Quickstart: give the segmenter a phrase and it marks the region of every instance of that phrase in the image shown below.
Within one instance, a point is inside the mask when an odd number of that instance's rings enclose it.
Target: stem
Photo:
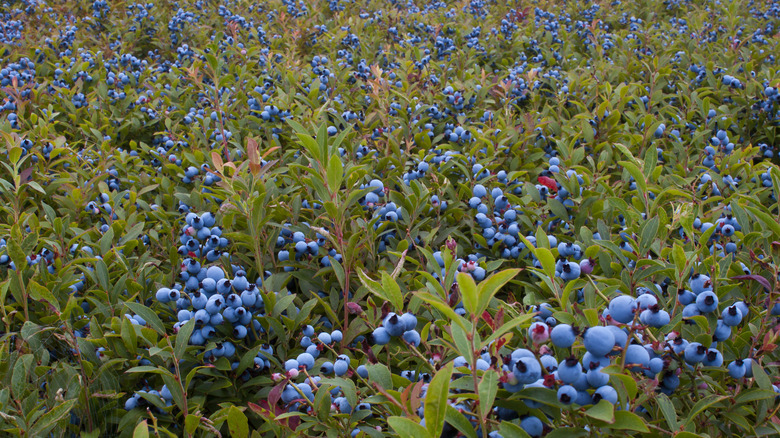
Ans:
[[[70,326],[67,322],[63,325],[69,336],[69,340],[72,347],[77,352],[76,357],[79,364],[79,370],[84,383],[82,389],[85,401],[85,409],[88,425],[88,431],[90,432],[94,430],[94,425],[91,413],[91,409],[89,399],[87,392],[89,388],[89,379],[87,378],[83,364],[83,360],[82,355],[77,343],[75,334]]]
[[[189,411],[188,408],[187,393],[187,389],[182,381],[180,368],[179,365],[179,358],[174,356],[174,364],[176,375],[176,379],[181,389],[183,396],[183,415],[186,417]],[[174,348],[170,341],[170,337],[166,336],[166,340],[170,348],[174,351]],[[193,436],[188,433],[188,436]]]
[[[22,267],[18,266],[16,268],[16,275],[21,289],[22,297],[22,302],[25,319],[26,321],[30,321],[29,314],[29,309],[28,296],[25,285],[23,280],[21,271]]]
[[[477,352],[474,340],[476,337],[476,329],[479,317],[477,315],[473,315],[472,328],[471,336],[469,340],[471,346],[472,378],[473,380],[474,394],[478,396],[479,394],[479,387],[477,377]],[[481,414],[481,408],[478,416],[477,414],[482,431],[483,438],[487,438],[488,434],[485,419]],[[480,404],[480,401],[476,402]]]

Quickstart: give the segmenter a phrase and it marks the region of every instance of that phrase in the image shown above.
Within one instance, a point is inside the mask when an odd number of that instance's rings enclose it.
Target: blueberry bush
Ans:
[[[0,134],[2,138],[0,169],[0,430],[8,436],[375,437],[779,436],[780,406],[780,170],[777,159],[780,127],[780,69],[777,64],[780,2],[748,0],[578,1],[220,0],[203,1],[7,0],[0,7]]]

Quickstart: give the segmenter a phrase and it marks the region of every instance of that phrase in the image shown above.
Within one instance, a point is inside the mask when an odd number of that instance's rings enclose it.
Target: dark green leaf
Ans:
[[[147,307],[142,304],[138,303],[130,302],[125,302],[125,305],[133,312],[137,315],[141,316],[147,323],[147,324],[161,335],[165,335],[166,333],[165,328],[162,322],[156,313]]]
[[[449,394],[449,387],[451,379],[453,367],[453,363],[451,360],[445,367],[436,372],[427,389],[425,400],[424,410],[427,428],[431,437],[439,437],[444,427],[446,411],[447,401]]]

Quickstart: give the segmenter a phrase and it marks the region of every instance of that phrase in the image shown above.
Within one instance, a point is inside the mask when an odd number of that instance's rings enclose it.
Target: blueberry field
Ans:
[[[198,0],[194,1],[7,0],[0,5],[0,425],[2,436],[27,437],[620,437],[780,436],[780,65],[780,2],[767,0],[635,1]]]

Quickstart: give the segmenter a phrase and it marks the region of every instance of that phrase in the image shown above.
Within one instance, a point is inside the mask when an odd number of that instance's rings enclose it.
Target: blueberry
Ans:
[[[700,363],[706,358],[707,348],[701,344],[697,342],[690,342],[684,351],[684,358],[687,363],[693,365]]]
[[[616,390],[611,386],[602,386],[595,391],[593,395],[593,402],[597,403],[601,400],[605,400],[612,404],[616,404],[618,400],[618,395]]]
[[[402,336],[405,341],[410,344],[416,347],[420,345],[421,340],[420,335],[416,330],[408,330],[410,331],[405,331]]]
[[[303,367],[309,370],[313,369],[315,361],[315,358],[310,354],[305,352],[298,355],[296,359],[300,367]]]
[[[696,306],[700,312],[705,313],[709,313],[717,310],[718,304],[718,298],[716,294],[710,290],[704,291],[699,294],[696,299]]]
[[[540,364],[536,358],[522,357],[515,362],[512,372],[517,379],[519,383],[526,384],[533,383],[541,377],[542,370]]]
[[[725,325],[731,326],[735,326],[739,325],[741,321],[743,316],[741,311],[735,304],[724,309],[721,315],[722,320]]]
[[[612,299],[609,304],[609,313],[612,318],[617,321],[624,324],[630,323],[633,319],[638,306],[635,299],[628,295],[621,295]]]
[[[723,356],[719,350],[711,348],[706,351],[705,357],[702,363],[705,366],[718,367],[722,366],[724,360]]]
[[[576,339],[576,333],[572,326],[565,324],[558,324],[551,330],[550,334],[550,338],[552,342],[556,347],[563,348],[567,348],[571,347],[574,343]]]
[[[740,378],[745,377],[746,373],[746,366],[744,360],[737,359],[729,364],[727,368],[729,372],[730,376],[736,379]]]
[[[565,405],[572,404],[577,398],[577,390],[573,387],[569,385],[563,385],[558,389],[557,393],[557,397],[558,401]]]
[[[587,351],[596,356],[604,356],[611,352],[615,344],[615,338],[611,331],[607,327],[596,326],[586,330],[583,337],[583,342]]]
[[[582,373],[582,366],[575,356],[570,357],[570,358],[562,360],[558,365],[557,374],[558,372],[558,378],[566,384],[571,384],[577,381],[580,377]]]
[[[586,374],[587,383],[593,388],[599,388],[608,384],[610,376],[606,373],[602,372],[603,367],[600,366],[589,369]]]
[[[539,437],[542,435],[544,428],[542,421],[538,418],[534,416],[529,416],[522,419],[520,423],[521,428],[529,435],[532,437]]]
[[[317,337],[319,341],[323,344],[328,345],[332,343],[332,338],[330,334],[325,332],[321,332]]]
[[[383,327],[378,327],[371,333],[371,338],[374,345],[384,345],[390,342],[391,336],[389,332]]]
[[[392,312],[387,315],[383,321],[383,326],[391,336],[400,336],[404,333],[405,325],[397,314]]]
[[[649,364],[650,358],[649,354],[643,346],[635,344],[630,344],[626,350],[625,355],[625,362],[632,371],[641,371],[642,368],[646,368]]]

